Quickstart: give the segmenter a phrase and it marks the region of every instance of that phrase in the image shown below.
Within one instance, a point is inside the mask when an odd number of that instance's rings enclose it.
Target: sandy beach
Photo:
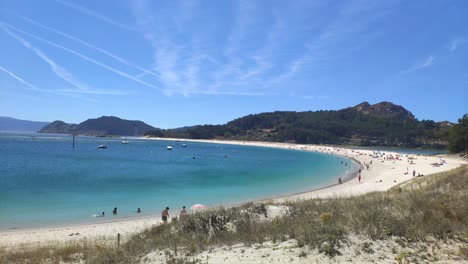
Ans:
[[[311,186],[311,191],[268,199],[278,203],[289,201],[313,198],[344,197],[352,196],[377,191],[385,191],[398,184],[414,179],[413,173],[427,175],[450,170],[468,163],[454,156],[444,155],[431,156],[399,154],[391,151],[384,151],[377,153],[372,150],[355,149],[330,146],[306,145],[282,143],[205,140],[183,140],[189,142],[200,142],[215,143],[290,149],[305,151],[312,151],[342,156],[354,159],[362,164],[361,182],[354,178],[339,184],[317,190],[312,190],[315,186]],[[132,234],[161,223],[159,215],[135,219],[112,221],[96,224],[86,224],[70,226],[0,231],[0,248],[12,248],[43,245],[73,241],[85,241],[105,240],[112,243],[117,241],[117,234],[120,233],[123,241]],[[157,139],[173,141],[181,139]]]

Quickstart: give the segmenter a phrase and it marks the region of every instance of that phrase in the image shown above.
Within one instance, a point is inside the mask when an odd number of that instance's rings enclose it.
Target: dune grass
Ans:
[[[422,177],[395,187],[386,192],[379,192],[348,198],[315,199],[283,204],[290,209],[287,215],[273,219],[265,218],[266,204],[251,203],[232,208],[221,208],[190,215],[181,221],[174,221],[169,224],[157,226],[132,236],[120,247],[95,243],[78,243],[59,246],[12,251],[0,251],[0,263],[60,263],[80,260],[84,263],[138,263],[144,256],[153,251],[167,251],[174,255],[185,256],[181,258],[168,258],[167,263],[191,263],[190,257],[197,253],[217,246],[241,243],[248,245],[270,241],[274,242],[295,239],[298,247],[310,246],[331,257],[340,254],[340,247],[351,234],[362,235],[374,240],[386,239],[390,237],[400,237],[406,244],[433,238],[442,240],[453,239],[468,242],[468,175],[468,165],[451,171]]]

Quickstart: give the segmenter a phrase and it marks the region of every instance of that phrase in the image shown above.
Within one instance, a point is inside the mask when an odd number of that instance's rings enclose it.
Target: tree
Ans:
[[[467,143],[468,137],[468,114],[465,114],[463,117],[458,120],[458,124],[454,125],[450,130],[449,133],[449,137],[448,139],[449,143],[448,147],[450,152],[455,153],[459,153],[463,151],[465,151],[466,155],[468,141]]]

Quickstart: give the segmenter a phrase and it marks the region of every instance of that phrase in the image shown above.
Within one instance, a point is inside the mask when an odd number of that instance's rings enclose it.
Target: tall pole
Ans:
[[[75,147],[75,135],[73,132],[73,150]]]

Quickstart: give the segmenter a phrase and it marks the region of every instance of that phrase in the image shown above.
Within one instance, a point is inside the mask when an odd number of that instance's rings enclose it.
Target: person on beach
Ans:
[[[94,217],[104,217],[105,215],[105,214],[103,211],[102,214],[95,214]]]
[[[415,177],[416,173],[415,169],[414,171],[413,169],[413,177]]]
[[[342,184],[342,178],[340,176],[338,180],[339,184]]]
[[[113,213],[114,215],[117,214],[117,208],[116,206],[113,210]]]
[[[164,224],[166,224],[169,217],[169,209],[171,208],[167,207],[166,208],[166,209],[162,211],[162,220]]]
[[[184,205],[179,215],[179,218],[182,219],[187,216],[187,213],[186,208]]]
[[[139,207],[137,210],[137,213],[141,213],[141,209]]]
[[[358,179],[359,183],[361,183],[361,174],[359,174]]]

